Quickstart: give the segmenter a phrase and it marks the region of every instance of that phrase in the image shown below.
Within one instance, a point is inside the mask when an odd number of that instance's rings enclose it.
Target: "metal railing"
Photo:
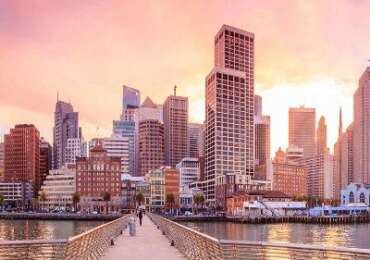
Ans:
[[[131,215],[127,215],[112,221],[104,224],[68,239],[42,240],[28,240],[6,241],[0,242],[0,260],[12,260],[16,259],[29,260],[60,260],[64,259],[68,260],[91,259],[99,259],[102,255],[107,247],[112,243],[115,238],[121,234],[128,223]]]
[[[370,250],[366,249],[321,246],[313,245],[286,243],[262,242],[223,240],[219,240],[157,215],[153,214],[148,214],[151,219],[164,233],[179,251],[185,255],[189,259],[234,259],[249,260],[283,259],[314,259],[346,260],[348,259],[365,260],[370,260]]]

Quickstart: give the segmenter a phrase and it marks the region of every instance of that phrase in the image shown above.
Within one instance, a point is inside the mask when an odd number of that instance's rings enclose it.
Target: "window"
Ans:
[[[354,195],[352,191],[351,191],[349,195],[349,203],[354,203]]]
[[[362,193],[360,195],[360,203],[365,203],[365,195],[366,194]]]

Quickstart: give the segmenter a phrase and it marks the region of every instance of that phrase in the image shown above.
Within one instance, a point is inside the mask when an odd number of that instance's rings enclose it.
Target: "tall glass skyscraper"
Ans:
[[[140,91],[136,89],[123,85],[123,101],[122,105],[123,105],[121,120],[133,121],[133,116],[134,110],[140,106]]]

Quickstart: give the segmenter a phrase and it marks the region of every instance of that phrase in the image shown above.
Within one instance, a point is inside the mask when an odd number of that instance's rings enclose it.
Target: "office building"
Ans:
[[[4,144],[2,141],[0,144],[0,182],[3,182],[4,180],[4,155],[5,157],[4,150]]]
[[[189,123],[188,126],[188,157],[195,158],[199,158],[199,157],[204,155],[203,147],[204,145],[204,131],[203,124]]]
[[[40,166],[40,136],[39,132],[34,125],[24,124],[16,125],[14,128],[10,129],[10,133],[5,135],[4,138],[5,155],[4,159],[5,173],[4,178],[6,182],[17,182],[24,183],[29,182],[32,186],[33,190],[37,192],[41,185]]]
[[[198,158],[185,157],[176,165],[176,169],[177,169],[180,175],[180,189],[183,190],[185,186],[190,184],[196,181],[199,181],[200,177],[200,169],[199,162]]]
[[[86,157],[87,155],[87,149],[86,144],[82,138],[76,137],[78,138],[68,138],[67,141],[65,149],[65,159],[64,164],[75,165],[77,156],[78,157]]]
[[[163,123],[157,120],[150,119],[140,121],[138,135],[139,139],[138,143],[139,151],[139,175],[144,176],[151,171],[159,168],[164,165],[164,130]]]
[[[353,140],[353,144],[355,148],[353,151],[353,181],[357,183],[361,183],[370,184],[370,68],[368,66],[360,78],[359,82],[359,86],[356,91],[354,95],[354,105]]]
[[[165,101],[163,107],[164,134],[164,138],[165,144],[164,146],[165,150],[165,164],[174,168],[181,160],[187,156],[188,148],[188,98],[173,95],[168,97]]]
[[[106,208],[106,201],[104,201],[104,193],[109,193],[111,199],[108,203],[108,207],[116,209],[120,208],[120,196],[122,184],[121,181],[121,159],[116,157],[109,157],[106,150],[103,147],[102,142],[97,142],[94,148],[90,150],[89,157],[78,157],[76,160],[76,190],[80,195],[80,206],[85,209],[101,211]]]
[[[316,133],[316,153],[319,154],[323,154],[327,152],[328,152],[327,141],[327,126],[325,122],[325,117],[321,116],[319,121]]]
[[[262,116],[262,108],[263,110],[262,103],[262,97],[258,95],[255,95],[254,98],[254,115],[257,116]]]
[[[301,107],[297,108],[289,108],[289,146],[294,145],[300,148],[303,148],[304,156],[307,157],[311,157],[316,154],[315,141],[315,128],[316,123],[315,114],[315,108],[310,108]]]
[[[53,140],[53,168],[58,169],[62,167],[66,160],[65,155],[65,149],[67,145],[67,140],[71,138],[77,138],[82,136],[81,130],[79,127],[78,117],[78,113],[73,111],[73,108],[71,104],[58,100],[55,107],[54,119]]]
[[[123,106],[121,118],[122,121],[132,121],[134,120],[134,116],[135,110],[139,107],[140,103],[140,91],[136,89],[123,85],[123,95],[122,104]]]
[[[252,176],[254,173],[254,100],[254,34],[231,26],[223,25],[215,37],[215,67],[209,74],[206,79],[206,96],[205,149],[205,178],[208,184],[206,193],[206,197],[209,202],[215,202],[215,181],[218,176],[223,176],[228,173],[232,173]]]
[[[52,168],[52,148],[50,144],[42,138],[41,137],[40,144],[40,166],[39,171],[40,181],[40,185],[43,183],[49,173],[49,169],[50,171]]]
[[[256,116],[255,119],[255,159],[256,165],[260,166],[261,165],[266,165],[271,156],[270,155],[270,116]]]

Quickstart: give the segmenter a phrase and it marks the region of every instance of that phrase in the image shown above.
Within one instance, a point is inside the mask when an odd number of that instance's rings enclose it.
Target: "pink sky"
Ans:
[[[140,89],[143,97],[150,96],[156,102],[160,103],[171,93],[174,84],[178,85],[178,94],[190,97],[190,121],[201,122],[204,117],[204,79],[213,66],[213,38],[222,24],[229,24],[256,33],[256,92],[264,97],[264,112],[272,116],[272,150],[287,144],[287,121],[288,107],[302,105],[317,107],[317,120],[321,114],[326,116],[329,129],[329,144],[336,140],[339,106],[343,105],[345,125],[352,121],[352,97],[359,77],[369,63],[370,53],[370,1],[245,1],[94,1],[25,1],[3,0],[0,4],[0,133],[4,133],[16,123],[34,123],[48,140],[52,141],[53,114],[57,90],[63,100],[72,101],[74,107],[80,114],[80,119],[86,139],[93,138],[99,125],[99,136],[110,135],[112,120],[119,118],[121,105],[121,85],[125,84]]]

